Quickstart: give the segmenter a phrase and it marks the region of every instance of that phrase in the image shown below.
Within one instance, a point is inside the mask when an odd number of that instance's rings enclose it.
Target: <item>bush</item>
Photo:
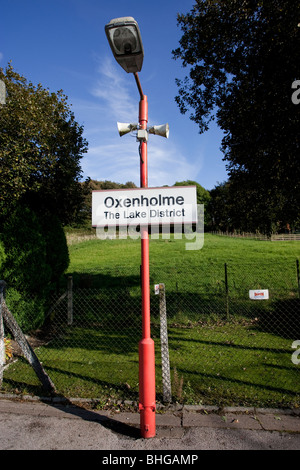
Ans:
[[[69,265],[69,253],[65,233],[58,217],[52,214],[47,214],[39,219],[42,227],[42,231],[45,243],[46,243],[46,263],[51,267],[51,281],[53,284],[57,284],[60,278]]]
[[[29,209],[20,206],[4,224],[2,236],[6,257],[2,267],[2,277],[7,283],[8,288],[11,287],[16,289],[20,292],[43,295],[44,290],[51,280],[51,268],[47,263],[46,243],[42,233],[42,228],[35,213]]]
[[[5,254],[4,246],[2,242],[0,240],[0,277],[1,279],[1,275],[2,271],[1,268],[6,257]]]
[[[27,331],[40,327],[44,319],[44,313],[50,293],[54,290],[61,276],[69,264],[69,254],[65,235],[59,219],[55,215],[43,213],[40,217],[31,209],[20,205],[12,214],[10,218],[5,221],[1,237],[3,246],[0,242],[0,277],[7,282],[7,303],[21,328]]]
[[[7,306],[13,315],[21,329],[22,329],[23,333],[27,333],[40,327],[41,327],[44,321],[44,300],[37,298],[31,298],[27,295],[22,294],[14,288],[8,288],[6,295],[6,302]]]

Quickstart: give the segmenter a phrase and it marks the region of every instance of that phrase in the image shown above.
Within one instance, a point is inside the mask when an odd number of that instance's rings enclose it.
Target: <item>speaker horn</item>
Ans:
[[[152,134],[159,135],[163,137],[168,138],[169,136],[169,127],[168,122],[167,124],[161,125],[153,126],[149,128],[149,133]]]
[[[137,129],[138,128],[138,124],[136,123],[121,123],[117,122],[118,131],[120,136],[122,136],[132,131]]]

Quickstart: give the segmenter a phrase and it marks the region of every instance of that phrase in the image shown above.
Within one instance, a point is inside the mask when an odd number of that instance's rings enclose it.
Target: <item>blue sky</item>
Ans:
[[[199,135],[197,126],[185,115],[181,115],[174,98],[177,93],[175,78],[183,78],[187,71],[181,67],[181,63],[172,59],[172,49],[178,47],[181,31],[177,24],[177,12],[186,13],[193,7],[193,0],[154,0],[147,2],[140,0],[115,1],[101,0],[7,0],[2,3],[0,14],[0,66],[4,68],[10,60],[17,71],[35,84],[40,83],[51,91],[63,90],[79,124],[84,125],[84,135],[89,144],[89,150],[81,161],[83,176],[99,180],[110,180],[120,183],[132,181],[139,187],[139,168],[138,145],[134,136],[130,134],[120,137],[117,130],[117,122],[137,122],[139,95],[133,75],[125,72],[114,59],[105,35],[104,27],[113,17],[132,16],[138,22],[142,37],[145,55],[142,70],[139,74],[144,94],[149,98],[149,126],[169,123],[170,131],[169,139],[154,135],[149,135],[148,148],[148,171],[150,187],[169,185],[188,179],[198,182],[207,189],[211,189],[217,184],[228,178],[220,149],[222,133],[214,124],[206,134]]]

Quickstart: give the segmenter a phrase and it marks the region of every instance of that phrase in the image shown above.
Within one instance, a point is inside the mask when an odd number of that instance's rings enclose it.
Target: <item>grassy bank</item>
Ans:
[[[212,263],[260,263],[278,263],[283,264],[290,261],[294,262],[300,255],[299,241],[279,241],[273,242],[248,239],[229,238],[205,233],[203,248],[199,250],[186,250],[186,243],[191,243],[184,238],[180,240],[168,239],[150,239],[150,260],[152,265],[163,267],[172,266],[186,266],[201,265],[208,266]],[[121,265],[138,266],[140,262],[140,240],[101,240],[97,239],[69,246],[71,262],[69,271],[81,271],[97,269],[104,267],[117,267]]]
[[[162,281],[166,286],[169,343],[173,399],[182,402],[227,405],[262,406],[298,406],[300,390],[299,366],[292,363],[292,341],[300,338],[297,311],[291,308],[299,309],[296,261],[300,254],[299,242],[275,242],[229,238],[206,234],[203,249],[187,251],[185,246],[186,240],[150,240],[150,269],[151,285]],[[71,262],[68,271],[74,277],[74,326],[64,326],[58,336],[37,351],[46,369],[62,395],[95,398],[99,398],[102,403],[119,399],[138,400],[138,343],[140,339],[140,240],[92,240],[70,245],[69,249]],[[30,367],[22,360],[5,371],[4,387],[8,390],[16,389],[41,394],[40,386]],[[162,388],[158,298],[151,287],[152,334],[156,350],[156,378],[157,398],[161,398]],[[270,288],[271,301],[264,303],[251,302],[248,298],[248,288]],[[226,311],[224,263],[228,266],[228,288],[230,296],[229,317]],[[284,296],[284,310],[277,309]]]

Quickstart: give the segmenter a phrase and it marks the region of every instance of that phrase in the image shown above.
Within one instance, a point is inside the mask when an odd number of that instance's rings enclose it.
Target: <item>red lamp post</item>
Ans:
[[[156,407],[155,400],[155,363],[154,342],[150,336],[150,289],[149,266],[149,240],[148,225],[140,226],[141,238],[141,274],[142,296],[142,338],[139,344],[139,395],[140,427],[142,437],[150,438],[155,436],[155,411]],[[140,138],[140,184],[141,188],[148,188],[147,153],[147,133],[145,138]],[[137,73],[135,73],[136,82],[140,93],[139,114],[139,125],[141,131],[146,130],[148,121],[148,103],[147,98],[142,91]]]
[[[139,398],[140,426],[141,436],[145,438],[150,438],[155,436],[155,365],[154,342],[150,336],[150,289],[149,266],[149,242],[148,225],[143,225],[140,227],[141,239],[141,274],[142,296],[142,338],[139,343]],[[134,73],[134,75],[140,95],[139,110],[139,128],[137,138],[140,143],[139,149],[140,157],[140,184],[141,188],[148,188],[147,155],[147,146],[148,134],[147,130],[148,116],[148,106],[147,97],[143,93],[137,72],[141,70],[143,58],[143,48],[138,26],[134,19],[130,17],[113,19],[105,28],[107,37],[114,55],[119,64],[128,72]]]

